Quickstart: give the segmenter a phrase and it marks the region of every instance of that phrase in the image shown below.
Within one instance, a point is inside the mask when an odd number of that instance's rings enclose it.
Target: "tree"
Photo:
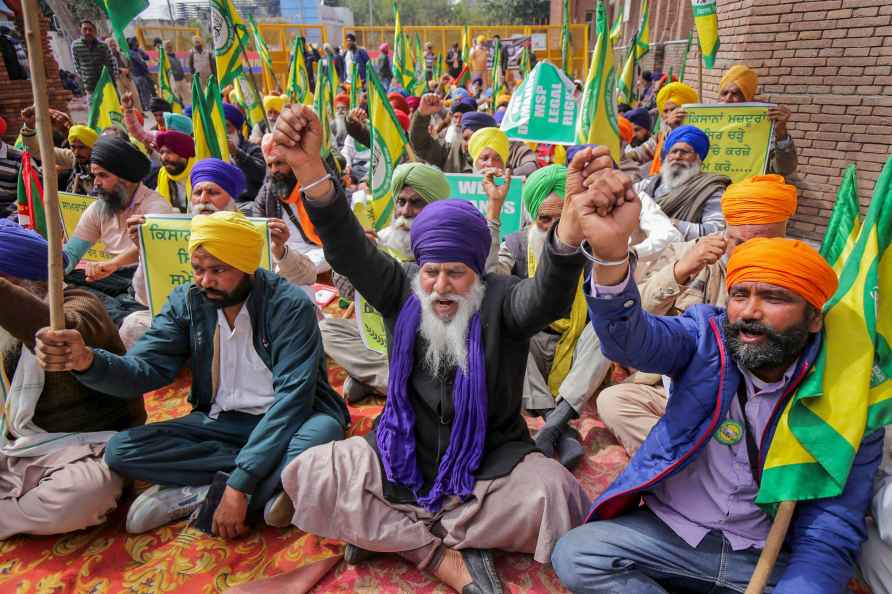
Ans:
[[[484,13],[493,22],[501,24],[541,24],[547,22],[550,8],[549,0],[483,0],[482,7]]]

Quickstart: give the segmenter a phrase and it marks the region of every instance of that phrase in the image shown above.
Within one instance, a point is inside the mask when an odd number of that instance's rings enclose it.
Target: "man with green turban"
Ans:
[[[394,219],[390,226],[380,231],[374,239],[381,250],[402,262],[413,261],[410,237],[410,231],[413,221],[428,203],[449,198],[450,189],[447,179],[441,170],[433,166],[417,162],[400,164],[394,171],[391,181],[391,187],[395,202]],[[347,376],[344,385],[344,394],[348,402],[356,403],[373,393],[385,394],[387,389],[388,367],[386,352],[379,352],[366,347],[361,337],[357,320],[334,318],[327,318],[320,323],[325,352],[346,370]],[[342,276],[335,274],[334,281],[343,297],[353,299],[353,286]],[[358,303],[356,310],[358,319],[361,315],[378,316],[377,312],[362,311]]]
[[[600,343],[587,319],[587,310],[582,292],[582,275],[577,295],[568,317],[557,321],[531,339],[523,394],[524,408],[531,414],[545,417],[546,423],[536,436],[536,445],[548,456],[558,455],[562,464],[571,469],[581,460],[583,452],[578,433],[567,424],[576,417],[601,384],[609,368],[609,362],[600,351]],[[568,168],[560,164],[539,169],[527,178],[523,188],[523,204],[533,221],[527,228],[507,236],[499,249],[497,259],[491,258],[487,263],[487,272],[518,276],[522,278],[533,277],[550,229],[560,218]]]

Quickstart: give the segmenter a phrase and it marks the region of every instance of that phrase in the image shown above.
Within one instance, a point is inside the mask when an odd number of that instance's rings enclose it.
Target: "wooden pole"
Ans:
[[[698,89],[699,101],[702,102],[704,101],[703,94],[703,58],[702,49],[698,41]]]
[[[51,328],[55,330],[64,329],[65,325],[62,305],[63,301],[62,289],[63,275],[62,240],[62,226],[57,193],[57,173],[47,90],[45,64],[40,29],[38,0],[22,0],[25,34],[31,77],[32,92],[35,106],[37,139],[40,147],[44,194],[43,196],[48,244],[48,294]]]
[[[796,501],[783,501],[779,505],[765,544],[747,588],[744,594],[762,594],[767,584],[782,547],[796,507]]]

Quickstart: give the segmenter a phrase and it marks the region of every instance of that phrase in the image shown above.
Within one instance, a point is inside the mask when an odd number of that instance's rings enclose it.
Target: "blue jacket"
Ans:
[[[358,72],[362,81],[366,83],[367,77],[367,73],[366,69],[368,64],[370,61],[370,57],[365,49],[358,46],[354,52],[354,60],[357,65]]]
[[[631,281],[622,293],[610,299],[591,298],[589,282],[586,287],[590,317],[605,356],[623,365],[649,372],[667,375],[672,378],[672,393],[664,416],[654,427],[625,470],[592,505],[587,521],[612,518],[637,505],[643,492],[684,468],[698,456],[720,422],[726,417],[742,376],[727,350],[723,329],[726,311],[709,305],[694,306],[678,317],[653,316],[642,309],[637,286]],[[853,563],[866,536],[865,517],[871,497],[873,480],[882,456],[883,431],[876,431],[863,439],[843,493],[836,497],[798,503],[786,543],[791,551],[788,565],[774,594],[834,594],[843,591],[853,572]],[[790,384],[776,405],[759,447],[761,469],[782,410],[816,358],[821,343],[819,336],[809,343]]]
[[[314,413],[324,413],[335,419],[346,429],[351,419],[343,401],[328,383],[324,352],[313,304],[303,290],[271,272],[259,269],[255,273],[252,290],[246,303],[252,324],[254,346],[260,358],[272,372],[275,399],[236,458],[236,468],[228,481],[229,485],[245,493],[252,493],[258,482],[274,471],[284,455],[289,441],[302,424]],[[189,398],[194,410],[208,412],[213,401],[212,386],[213,339],[217,322],[217,307],[204,297],[194,283],[176,288],[146,334],[122,357],[103,350],[96,350],[93,364],[86,372],[76,375],[82,383],[100,392],[125,398],[158,389],[171,383],[181,368],[191,359],[192,387]]]

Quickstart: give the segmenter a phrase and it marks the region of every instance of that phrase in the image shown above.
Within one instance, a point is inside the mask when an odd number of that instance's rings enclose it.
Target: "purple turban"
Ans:
[[[497,125],[501,125],[502,120],[503,120],[507,110],[506,108],[499,108],[493,116],[493,118]]]
[[[45,239],[35,231],[27,229],[8,219],[0,219],[0,274],[33,281],[46,281],[48,274],[48,245]],[[63,261],[66,259],[63,253]]]
[[[474,312],[468,327],[468,347],[467,372],[457,367],[453,390],[454,414],[449,443],[439,464],[432,486],[425,495],[422,491],[424,482],[416,458],[415,416],[408,394],[408,383],[415,365],[415,343],[421,321],[421,306],[419,298],[413,292],[407,297],[398,315],[392,338],[387,400],[376,431],[376,441],[387,480],[411,489],[420,505],[432,512],[439,510],[444,499],[453,496],[466,500],[472,495],[476,480],[474,476],[482,460],[486,436],[488,403],[484,346],[479,312]],[[490,235],[485,219],[472,203],[459,200],[445,200],[428,204],[416,218],[411,230],[412,248],[418,264],[422,266],[427,262],[463,262],[482,275],[490,245]]]
[[[191,158],[195,156],[195,148],[194,139],[190,136],[181,132],[173,130],[168,130],[157,133],[155,143],[159,150],[166,147],[167,148],[181,157],[187,159]]]
[[[454,101],[451,107],[451,113],[465,113],[477,111],[477,103],[475,99],[467,94]]]
[[[238,130],[241,130],[245,120],[245,117],[237,107],[228,103],[223,103],[224,118]]]
[[[412,251],[420,267],[426,263],[461,262],[467,265],[479,275],[484,273],[486,259],[490,249],[491,238],[485,218],[472,203],[462,200],[446,200],[434,202],[425,207],[414,221],[410,233]]]
[[[699,156],[701,160],[705,160],[709,150],[710,144],[708,136],[701,130],[694,126],[688,125],[684,125],[673,129],[666,138],[661,154],[661,158],[665,160],[667,155],[675,144],[679,142],[683,142],[689,144]]]
[[[235,200],[246,190],[246,180],[244,174],[240,168],[216,158],[207,158],[197,162],[192,169],[190,179],[193,189],[198,183],[209,181],[217,184]]]
[[[486,113],[474,111],[463,113],[461,122],[462,130],[470,130],[474,132],[483,128],[488,128],[490,127],[497,128],[498,125],[493,117]]]
[[[626,112],[623,116],[632,123],[642,128],[650,130],[652,126],[650,114],[648,110],[644,108],[638,108]]]

